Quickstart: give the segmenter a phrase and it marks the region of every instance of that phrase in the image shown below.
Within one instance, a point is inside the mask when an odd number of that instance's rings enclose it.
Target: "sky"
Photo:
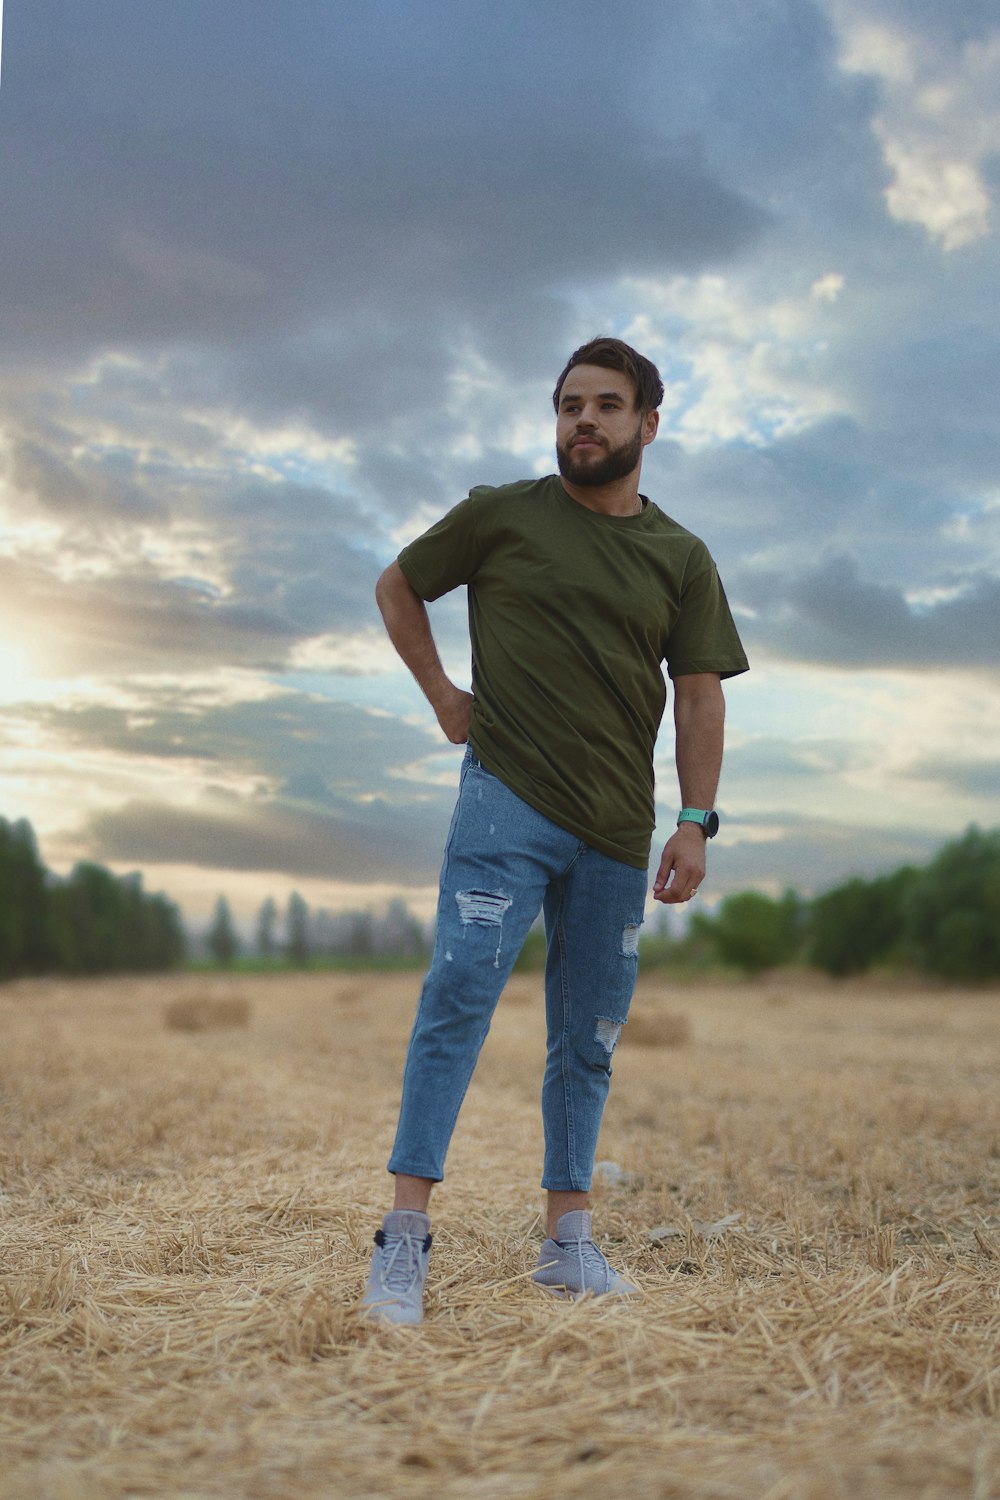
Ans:
[[[553,472],[552,385],[569,352],[596,333],[625,337],[658,363],[667,385],[659,436],[644,456],[642,492],[706,541],[719,566],[752,667],[727,685],[727,751],[704,899],[747,888],[808,893],[927,858],[971,823],[1000,825],[1000,209],[1000,14],[992,0],[633,0],[613,9],[590,0],[210,0],[5,0],[0,98],[0,816],[31,819],[50,869],[91,858],[167,892],[197,924],[224,892],[241,921],[296,888],[312,906],[380,909],[394,896],[429,914],[460,763],[382,633],[372,588],[399,548],[477,486]],[[465,600],[456,593],[430,609],[445,664],[463,686],[470,680]],[[657,848],[673,829],[678,800],[668,711],[657,752]]]

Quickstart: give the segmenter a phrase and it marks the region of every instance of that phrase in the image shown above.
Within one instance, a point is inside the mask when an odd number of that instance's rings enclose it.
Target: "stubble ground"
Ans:
[[[557,1303],[529,1283],[541,1235],[538,1103],[543,1037],[539,980],[518,975],[507,989],[459,1124],[446,1183],[437,1193],[426,1321],[420,1329],[372,1330],[353,1315],[389,1180],[384,1175],[417,976],[311,976],[17,984],[0,992],[0,1457],[0,1496],[72,1500],[155,1495],[197,1497],[441,1496],[477,1500],[628,1495],[666,1500],[990,1500],[1000,1494],[1000,1164],[998,995],[927,990],[839,988],[803,978],[684,989],[644,978],[619,1051],[600,1155],[615,1164],[595,1193],[595,1227],[608,1256],[643,1288],[629,1303]]]

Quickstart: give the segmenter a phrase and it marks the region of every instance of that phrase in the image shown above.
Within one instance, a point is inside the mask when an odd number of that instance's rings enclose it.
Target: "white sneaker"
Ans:
[[[395,1210],[385,1215],[382,1228],[375,1233],[375,1245],[366,1288],[360,1307],[363,1316],[373,1321],[400,1324],[419,1324],[423,1318],[423,1289],[426,1278],[432,1240],[429,1217],[420,1211]]]
[[[581,1210],[565,1213],[557,1223],[557,1237],[543,1242],[532,1279],[545,1290],[557,1296],[575,1298],[590,1292],[597,1296],[626,1296],[636,1293],[639,1289],[615,1271],[591,1238],[591,1213]]]

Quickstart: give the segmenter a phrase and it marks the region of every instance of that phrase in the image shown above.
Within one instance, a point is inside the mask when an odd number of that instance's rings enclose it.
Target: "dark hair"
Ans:
[[[556,384],[553,394],[553,404],[557,413],[562,389],[569,372],[577,365],[586,364],[621,371],[630,377],[636,389],[636,410],[648,412],[660,407],[664,393],[664,387],[657,368],[650,360],[622,341],[611,337],[598,337],[581,346],[571,355]]]

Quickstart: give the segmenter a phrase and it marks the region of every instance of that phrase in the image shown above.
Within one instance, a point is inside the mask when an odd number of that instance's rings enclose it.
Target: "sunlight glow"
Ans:
[[[0,702],[11,704],[32,696],[36,669],[29,651],[23,645],[5,641],[0,643]]]

